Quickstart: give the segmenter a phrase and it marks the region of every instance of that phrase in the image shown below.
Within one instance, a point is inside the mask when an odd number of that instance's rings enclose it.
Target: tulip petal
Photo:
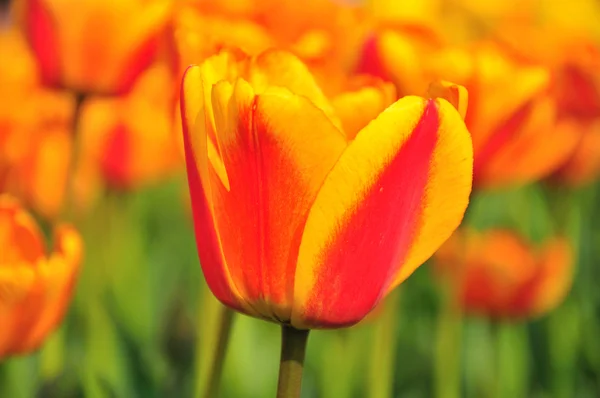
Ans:
[[[50,11],[45,5],[43,0],[29,0],[27,4],[28,10],[26,14],[27,20],[25,24],[28,30],[26,33],[33,50],[33,53],[37,59],[40,69],[41,76],[44,83],[51,86],[58,84],[61,74],[59,43],[58,37],[56,35],[56,22]]]
[[[26,331],[16,345],[16,350],[23,352],[37,348],[48,334],[53,331],[60,322],[68,309],[68,304],[72,295],[82,257],[83,243],[80,236],[72,227],[64,225],[58,227],[55,234],[56,248],[50,259],[38,268],[38,277],[42,288],[37,307],[28,316],[36,320],[34,326]]]
[[[0,328],[0,358],[15,351],[14,347],[25,331],[31,328],[31,324],[35,322],[35,318],[30,316],[31,310],[35,309],[38,304],[35,293],[36,279],[35,270],[27,266],[19,266],[21,267],[0,268],[0,320],[2,320],[2,328]]]
[[[418,230],[415,234],[415,239],[403,266],[391,286],[393,288],[406,279],[420,265],[432,256],[437,249],[448,239],[461,222],[468,203],[472,185],[473,173],[473,150],[469,134],[460,116],[449,103],[444,100],[438,100],[439,108],[439,119],[438,142],[430,164],[429,182],[427,186]]]
[[[310,211],[301,243],[295,281],[292,325],[299,328],[314,327],[338,327],[356,323],[372,309],[392,283],[399,270],[409,267],[401,276],[405,277],[417,267],[416,261],[424,261],[450,234],[459,223],[467,203],[470,186],[471,149],[469,135],[457,112],[446,101],[428,101],[415,97],[405,97],[391,106],[357,135],[327,177]],[[432,231],[433,217],[440,217],[440,231]],[[415,239],[419,246],[410,248]],[[445,200],[447,205],[439,206]]]
[[[354,139],[357,133],[389,106],[397,99],[395,89],[392,84],[381,81],[373,81],[373,85],[368,85],[352,91],[345,92],[335,97],[332,102],[336,114],[340,119],[348,140]]]
[[[467,113],[468,103],[468,92],[464,86],[441,80],[431,83],[428,90],[428,96],[431,98],[444,98],[457,109],[463,120],[465,119]]]
[[[277,50],[268,50],[253,58],[248,73],[248,80],[259,94],[269,87],[275,86],[287,88],[295,94],[307,97],[310,101],[324,112],[337,126],[338,124],[334,114],[333,109],[327,98],[323,93],[305,64],[296,57],[289,53]]]
[[[205,120],[204,105],[204,96],[201,68],[193,65],[186,72],[183,79],[181,97],[181,108],[185,155],[188,180],[191,199],[198,252],[206,281],[211,290],[219,300],[228,306],[244,312],[251,312],[243,301],[232,282],[224,260],[214,222],[212,206],[209,200],[211,196],[208,172],[209,168],[208,153],[209,138],[207,132],[212,124]]]
[[[579,140],[578,135],[556,123],[555,111],[553,101],[549,98],[540,98],[519,111],[509,122],[501,126],[480,153],[476,155],[475,174],[476,184],[481,187],[493,187],[511,184],[525,184],[547,176],[560,165],[565,163],[570,155],[574,152]]]
[[[546,244],[540,256],[540,267],[542,271],[539,277],[539,282],[536,287],[531,310],[537,314],[545,313],[558,305],[568,293],[573,281],[573,254],[572,249],[569,243],[566,239],[556,238]]]
[[[233,87],[229,82],[221,82],[213,87],[213,105],[218,142],[230,187],[220,183],[215,174],[211,180],[211,188],[215,222],[232,279],[242,294],[262,316],[286,322],[290,317],[294,275],[301,234],[309,209],[323,180],[346,146],[345,136],[336,129],[324,113],[304,97],[296,95],[283,88],[272,88],[253,98],[252,89],[244,80],[238,80]]]

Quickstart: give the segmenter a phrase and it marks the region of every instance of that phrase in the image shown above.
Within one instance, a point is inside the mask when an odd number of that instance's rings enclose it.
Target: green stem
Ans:
[[[550,357],[551,386],[554,398],[566,398],[575,396],[575,383],[577,375],[577,365],[578,355],[580,348],[580,319],[581,315],[579,306],[573,301],[567,300],[564,304],[548,316],[548,337]]]
[[[526,325],[502,322],[495,325],[496,339],[496,348],[497,370],[495,396],[499,398],[506,397],[523,398],[528,396],[529,362],[529,349],[527,331]]]
[[[289,326],[282,325],[282,344],[278,385],[277,392],[277,398],[299,398],[301,391],[303,367],[307,341],[308,340],[309,330],[299,330]]]
[[[71,157],[67,174],[65,193],[65,198],[62,210],[62,215],[64,220],[72,221],[75,205],[75,195],[74,182],[79,162],[81,147],[81,124],[83,105],[87,96],[83,93],[75,93],[75,102],[73,116],[72,143]]]
[[[382,313],[376,322],[375,329],[375,335],[370,368],[369,397],[374,398],[387,398],[392,396],[394,371],[395,365],[397,341],[398,341],[396,334],[397,330],[398,307],[399,297],[399,289],[396,290],[390,294],[383,305]]]
[[[462,312],[458,300],[458,296],[454,290],[456,287],[448,283],[445,302],[439,316],[437,330],[435,376],[436,374],[436,397],[441,398],[457,398],[461,396],[461,344],[462,322]]]
[[[73,220],[74,198],[74,182],[80,149],[80,126],[81,122],[82,106],[85,100],[85,95],[81,93],[77,93],[75,97],[75,102],[73,116],[72,146],[70,163],[67,172],[64,201],[61,214],[61,219],[69,221]],[[64,328],[64,324],[52,334],[41,350],[40,354],[42,378],[47,381],[58,376],[64,369],[66,346]]]
[[[219,389],[228,344],[231,332],[231,328],[233,321],[234,312],[228,308],[219,303],[219,320],[216,322],[217,328],[214,328],[214,333],[211,339],[214,343],[210,346],[214,347],[212,351],[208,351],[203,364],[203,368],[209,371],[204,373],[206,377],[204,380],[204,393],[202,396],[208,398],[217,397]],[[206,363],[208,358],[211,363]]]

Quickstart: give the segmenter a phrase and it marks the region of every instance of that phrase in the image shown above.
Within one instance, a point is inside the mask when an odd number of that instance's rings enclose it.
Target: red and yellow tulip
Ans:
[[[452,284],[464,311],[469,313],[499,317],[517,318],[541,315],[555,308],[567,294],[571,286],[574,262],[571,247],[565,239],[557,238],[547,241],[543,246],[538,248],[514,233],[506,230],[491,230],[480,233],[470,230],[456,232],[440,249],[435,256],[437,268],[445,282]]]
[[[43,237],[34,220],[20,205],[16,200],[9,196],[0,195],[0,280],[0,358],[29,352],[39,347],[47,336],[59,325],[70,301],[82,256],[82,242],[78,233],[69,225],[61,225],[56,228],[54,239],[54,249],[48,254],[44,248]]]
[[[39,65],[43,81],[53,87],[65,88],[84,94],[114,94],[127,91],[139,75],[153,60],[159,50],[161,37],[170,17],[171,0],[18,0],[15,7],[17,16],[20,20],[36,59]]]
[[[182,112],[187,169],[199,256],[207,282],[216,297],[229,307],[254,316],[291,325],[297,328],[329,328],[347,326],[360,321],[392,289],[404,280],[444,242],[461,221],[471,188],[472,154],[470,137],[458,112],[446,100],[405,97],[392,104],[357,132],[346,132],[335,111],[303,63],[287,52],[268,51],[251,58],[239,53],[224,52],[188,69],[182,82]]]

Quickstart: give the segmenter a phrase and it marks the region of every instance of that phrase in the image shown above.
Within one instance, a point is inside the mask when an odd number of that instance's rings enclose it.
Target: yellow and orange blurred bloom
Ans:
[[[80,127],[81,133],[81,160],[76,182],[77,186],[85,189],[91,180],[99,180],[97,186],[104,182],[110,187],[120,189],[132,189],[161,180],[183,166],[176,138],[173,132],[175,107],[174,77],[168,65],[160,63],[150,67],[140,77],[127,95],[107,98],[92,98],[84,105]],[[83,198],[86,192],[81,192]]]
[[[412,97],[402,98],[385,109],[357,133],[345,132],[334,109],[302,62],[289,53],[271,50],[251,58],[239,53],[223,52],[187,70],[182,85],[182,109],[186,162],[199,256],[208,285],[217,298],[227,306],[256,317],[289,324],[296,328],[333,328],[351,325],[363,319],[388,292],[404,280],[438,248],[461,222],[471,189],[472,169],[472,149],[469,135],[459,114],[447,101]]]
[[[80,236],[70,225],[60,225],[56,228],[54,238],[54,249],[47,254],[41,232],[32,217],[10,196],[0,195],[0,268],[0,355],[0,359],[11,355],[27,353],[39,347],[47,336],[60,324],[71,298],[82,257],[82,242]]]
[[[473,230],[458,230],[438,251],[435,256],[437,270],[445,283],[451,283],[463,310],[467,313],[503,318],[517,318],[539,316],[551,310],[561,303],[571,287],[574,266],[571,245],[563,238],[553,238],[540,247],[536,247],[511,231],[505,230],[490,230],[483,232],[477,232]]]
[[[426,69],[430,71],[431,80],[442,79],[462,84],[468,90],[469,102],[465,122],[472,136],[474,153],[474,185],[478,188],[492,188],[526,184],[548,176],[572,154],[579,140],[566,129],[555,129],[558,118],[557,105],[550,91],[552,84],[551,71],[546,67],[521,63],[494,43],[481,43],[471,49],[461,48],[447,48],[428,58]]]
[[[239,49],[250,55],[256,55],[270,48],[277,48],[294,53],[307,65],[323,90],[328,93],[334,92],[338,82],[345,74],[356,55],[355,49],[365,29],[363,14],[359,8],[352,7],[327,0],[307,0],[299,3],[269,0],[249,1],[201,1],[188,1],[188,5],[177,7],[174,18],[175,41],[177,45],[180,65],[184,68],[191,64],[198,64],[223,49]]]
[[[554,88],[554,94],[559,104],[560,120],[556,128],[564,129],[574,137],[580,137],[575,150],[568,160],[561,165],[552,177],[554,181],[558,181],[570,185],[582,185],[594,181],[600,174],[600,46],[584,40],[578,40],[570,39],[564,45],[564,49],[555,70],[557,84]]]
[[[65,88],[83,94],[112,94],[121,93],[128,90],[139,75],[154,59],[160,47],[161,39],[170,17],[171,0],[17,0],[15,9],[39,66],[44,83],[52,87]]]
[[[3,61],[0,65],[0,192],[11,192],[42,216],[53,219],[59,212],[63,203],[72,142],[71,136],[73,99],[71,96],[47,90],[41,84],[34,60],[24,40],[16,30],[11,28],[0,31],[0,57]]]

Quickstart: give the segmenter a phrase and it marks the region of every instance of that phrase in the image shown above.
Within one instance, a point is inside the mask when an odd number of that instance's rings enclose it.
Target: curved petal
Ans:
[[[532,103],[517,114],[513,120],[500,128],[494,138],[483,152],[476,154],[477,163],[475,177],[477,186],[484,187],[494,187],[511,184],[525,184],[547,176],[568,159],[575,149],[580,137],[556,123],[555,110],[554,104],[550,98],[542,98]]]
[[[301,243],[296,274],[292,323],[296,328],[319,327],[339,327],[355,323],[364,317],[377,303],[392,283],[397,273],[408,265],[410,274],[417,265],[416,260],[425,260],[430,249],[442,243],[459,223],[467,203],[470,190],[471,166],[471,152],[469,135],[455,110],[444,101],[429,101],[416,97],[405,97],[390,107],[358,134],[356,138],[348,147],[327,177],[310,211]],[[431,234],[430,219],[435,216],[442,218],[441,230]],[[421,246],[417,249],[410,247],[415,239]],[[449,203],[443,207],[439,204],[444,201]],[[449,218],[443,211],[453,215]]]
[[[6,195],[0,195],[0,247],[2,247],[2,251],[0,251],[0,266],[5,267],[26,265],[32,267],[36,264],[36,262],[43,258],[45,249],[42,238],[42,234],[34,220],[29,214],[22,209],[17,201],[11,197]]]
[[[55,233],[55,250],[50,259],[38,268],[38,275],[42,288],[42,293],[39,298],[39,302],[34,313],[29,315],[36,320],[32,328],[24,332],[17,347],[18,352],[29,351],[38,347],[47,335],[55,329],[62,319],[68,308],[69,303],[72,296],[83,254],[83,243],[79,234],[71,226],[63,225],[58,227]]]
[[[440,80],[441,81],[432,82],[429,87],[428,92],[428,96],[431,98],[442,98],[446,100],[455,107],[455,108],[459,113],[462,119],[465,120],[468,107],[468,92],[466,88],[460,85],[449,82],[448,81]]]
[[[573,281],[573,254],[572,249],[567,239],[557,238],[547,243],[540,254],[539,260],[539,266],[541,270],[532,305],[531,311],[538,315],[548,311],[557,306],[568,293]]]
[[[560,136],[567,135],[579,138],[575,148],[568,160],[560,167],[553,177],[560,182],[576,186],[592,182],[597,177],[600,172],[600,119],[590,123],[583,122],[575,119],[564,119],[559,122],[555,128],[560,131]]]
[[[59,42],[57,35],[57,22],[51,12],[43,0],[25,0],[26,4],[25,23],[26,33],[34,54],[40,66],[40,71],[43,82],[48,85],[54,86],[59,84],[62,72],[61,67],[60,49]]]
[[[308,211],[325,177],[346,146],[344,135],[337,130],[323,112],[305,98],[283,89],[271,89],[253,98],[252,88],[243,80],[237,80],[234,86],[227,82],[221,82],[213,87],[213,102],[218,143],[230,186],[226,187],[215,177],[210,181],[215,222],[231,277],[243,296],[264,316],[285,322],[289,320],[298,247]]]
[[[444,100],[438,100],[439,127],[438,134],[438,141],[429,166],[429,178],[425,192],[417,231],[409,253],[405,259],[405,263],[392,284],[392,288],[398,285],[410,275],[420,265],[432,256],[435,251],[446,241],[460,224],[468,204],[472,186],[473,166],[473,153],[469,134],[460,116],[449,103]]]
[[[32,315],[39,304],[39,284],[36,279],[36,272],[30,267],[22,266],[15,268],[0,268],[0,321],[3,326],[0,330],[0,359],[7,355],[18,352],[16,347],[22,339],[23,334],[30,329],[35,320]]]
[[[381,81],[372,81],[370,85],[367,81],[364,86],[352,91],[345,92],[333,98],[332,104],[336,114],[340,119],[343,129],[346,134],[348,140],[354,139],[357,133],[373,120],[397,99],[395,89],[392,84]]]
[[[165,28],[171,16],[171,5],[169,1],[161,0],[157,0],[145,5],[141,9],[139,13],[133,20],[127,31],[121,40],[116,43],[118,47],[114,50],[118,54],[123,54],[113,76],[107,76],[107,87],[114,87],[120,92],[126,91],[130,89],[140,74],[152,63],[159,48],[159,43],[161,31]]]
[[[315,105],[319,108],[337,125],[339,124],[336,119],[332,107],[327,98],[323,93],[305,64],[292,54],[284,51],[274,50],[268,50],[253,58],[249,67],[247,79],[258,94],[262,93],[269,87],[275,86],[282,87],[289,89],[292,93],[306,97]]]
[[[182,82],[181,95],[181,108],[186,166],[191,200],[198,253],[205,278],[210,289],[219,300],[228,306],[244,312],[251,312],[246,305],[233,285],[224,260],[213,217],[212,203],[210,201],[211,194],[208,174],[209,166],[209,140],[207,132],[212,124],[205,120],[204,93],[202,86],[201,67],[193,66],[186,71]]]

